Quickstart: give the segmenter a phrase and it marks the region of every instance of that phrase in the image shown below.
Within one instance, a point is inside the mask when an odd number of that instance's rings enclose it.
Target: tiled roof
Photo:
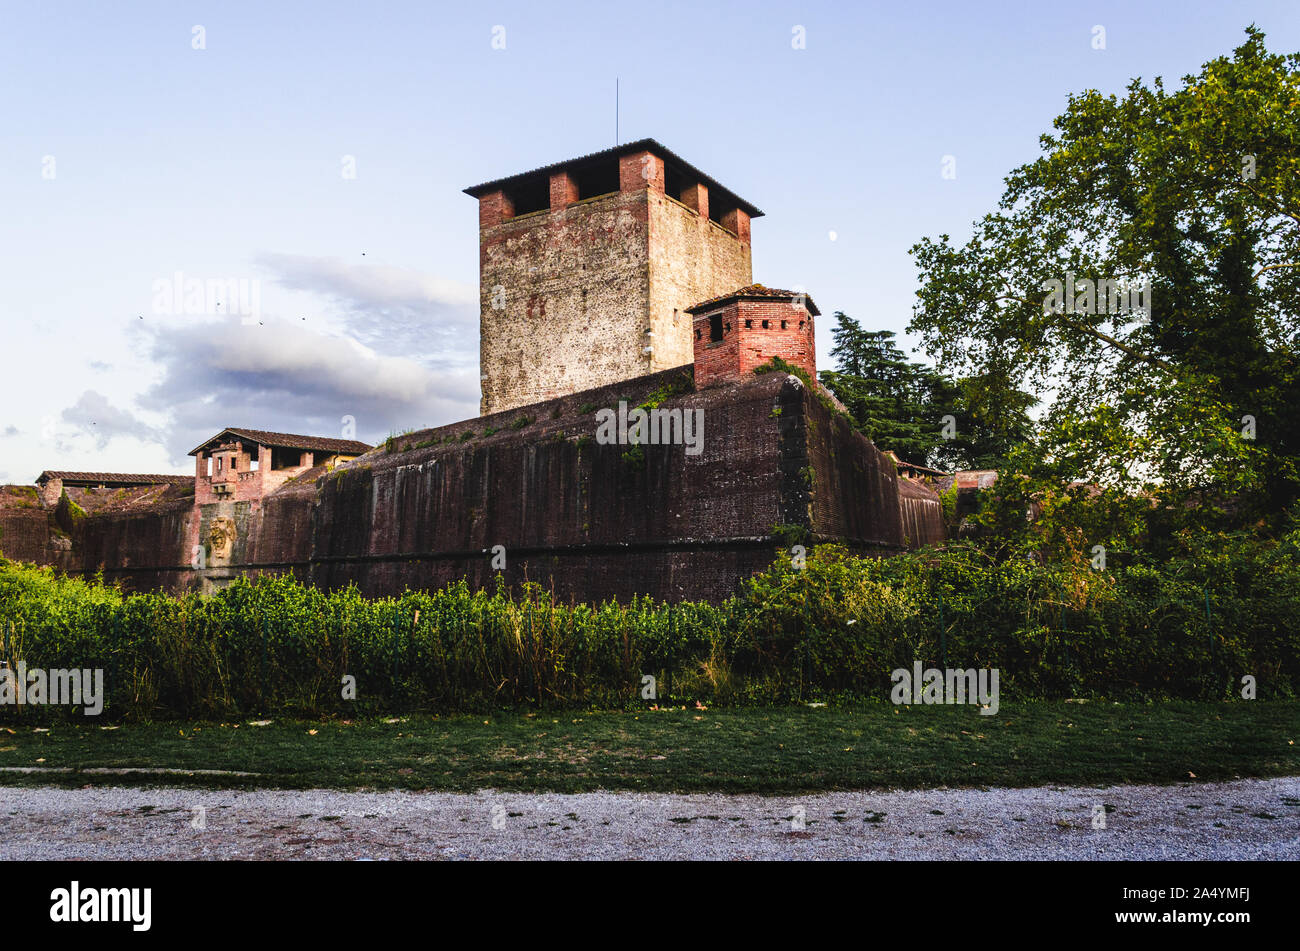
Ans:
[[[998,475],[997,470],[962,470],[952,474],[959,488],[989,488],[997,481]]]
[[[739,299],[764,300],[787,300],[797,298],[802,298],[810,314],[819,316],[820,312],[809,295],[803,292],[767,287],[760,284],[751,284],[686,308],[686,313],[694,313],[724,303]]]
[[[194,455],[229,434],[254,443],[274,447],[348,454],[361,454],[374,447],[360,441],[238,428],[226,428],[191,451],[188,455]]]
[[[194,481],[194,475],[143,474],[76,471],[46,470],[35,481],[40,485],[57,477],[65,484],[85,483],[89,485],[144,485],[167,484],[188,484]]]
[[[911,463],[903,460],[898,457],[897,453],[892,450],[885,450],[886,455],[890,456],[899,469],[935,476],[944,477],[951,475],[951,473],[925,466]]]
[[[763,212],[653,139],[645,138],[603,150],[490,181],[464,189],[465,193],[476,198],[535,176],[546,175],[561,169],[584,165],[637,152],[649,151],[659,156],[708,187],[711,194],[719,193],[729,198],[752,218],[763,216]]]

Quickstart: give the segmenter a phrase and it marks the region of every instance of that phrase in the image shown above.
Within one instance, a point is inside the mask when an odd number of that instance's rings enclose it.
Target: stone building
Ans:
[[[331,468],[339,463],[349,461],[371,449],[370,445],[359,441],[254,430],[226,428],[189,452],[195,459],[195,501],[200,505],[220,501],[258,501],[287,481],[317,467]]]
[[[191,525],[190,545],[191,559],[208,570],[227,569],[246,562],[253,520],[258,515],[263,499],[292,480],[303,478],[313,481],[339,464],[353,460],[373,447],[361,441],[227,427],[188,453],[195,457],[194,500],[195,510]],[[221,579],[206,577],[209,582]]]
[[[652,139],[643,140],[477,185],[464,190],[479,201],[482,414],[486,415],[692,363],[693,357],[691,305],[752,283],[750,223],[763,212]]]
[[[687,308],[694,321],[693,345],[694,380],[697,387],[736,382],[749,376],[758,368],[777,359],[805,372],[811,381],[817,381],[814,321],[819,312],[809,296],[800,292],[776,289],[753,284]]]

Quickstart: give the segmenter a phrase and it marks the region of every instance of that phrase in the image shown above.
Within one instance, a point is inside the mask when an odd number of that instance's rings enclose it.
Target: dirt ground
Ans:
[[[216,791],[169,788],[0,788],[0,860],[63,859],[147,860],[152,859],[580,859],[671,860],[847,859],[1244,860],[1300,858],[1300,778],[1161,786],[851,792],[772,798],[715,794],[681,795],[610,792],[575,794],[295,791]]]

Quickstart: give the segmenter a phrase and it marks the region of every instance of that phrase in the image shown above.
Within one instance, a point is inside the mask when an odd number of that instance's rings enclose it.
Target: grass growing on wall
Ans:
[[[998,667],[1003,701],[1081,697],[1127,700],[1232,698],[1246,675],[1256,678],[1260,699],[1294,697],[1300,684],[1300,549],[1294,535],[1277,544],[1245,543],[1214,560],[1134,564],[1108,571],[1011,559],[999,562],[972,548],[930,549],[883,559],[859,559],[832,545],[812,550],[802,571],[783,557],[724,604],[667,604],[646,598],[592,605],[557,603],[537,586],[473,592],[462,582],[438,591],[367,600],[354,587],[326,593],[281,576],[238,582],[212,596],[137,594],[15,563],[0,563],[0,659],[45,668],[102,668],[106,676],[106,719],[217,717],[276,712],[309,716],[418,711],[436,712],[642,705],[642,677],[653,676],[664,701],[738,705],[889,699],[890,671],[920,661],[928,667]],[[62,717],[67,711],[0,706],[0,718]],[[344,675],[356,679],[356,700],[341,697]]]

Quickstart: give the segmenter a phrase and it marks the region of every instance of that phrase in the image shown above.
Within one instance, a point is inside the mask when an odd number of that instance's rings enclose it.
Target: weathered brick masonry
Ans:
[[[762,213],[651,139],[466,189],[479,200],[482,412],[486,415],[692,362],[690,305],[751,283],[750,218]]]
[[[819,312],[806,294],[751,285],[687,309],[694,321],[693,354],[696,384],[701,387],[744,380],[759,367],[777,358],[804,371],[812,381],[817,380],[814,318]]]
[[[897,477],[892,462],[795,378],[778,372],[753,377],[739,385],[687,392],[660,402],[659,409],[704,410],[703,452],[689,457],[682,446],[642,446],[643,460],[620,445],[597,444],[595,408],[642,402],[651,393],[688,382],[692,371],[688,366],[507,413],[403,437],[400,445],[438,444],[406,452],[375,451],[321,480],[311,578],[325,588],[354,581],[368,594],[439,585],[465,576],[473,586],[493,585],[492,548],[499,544],[506,550],[506,582],[537,581],[566,599],[591,600],[645,593],[668,599],[721,599],[776,557],[779,529],[804,529],[813,539],[842,541],[863,552],[888,553],[905,548]],[[938,498],[928,493],[938,525]]]

